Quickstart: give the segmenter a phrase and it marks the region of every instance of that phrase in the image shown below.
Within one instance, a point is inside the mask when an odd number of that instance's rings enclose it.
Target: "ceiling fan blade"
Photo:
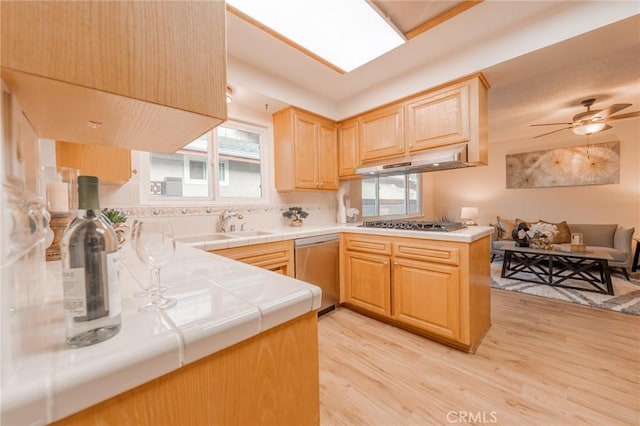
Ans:
[[[614,120],[626,119],[629,118],[640,117],[640,111],[635,111],[637,112],[632,112],[623,114],[619,114],[615,116],[611,116],[607,118],[607,121]]]
[[[556,125],[571,125],[574,123],[546,123],[542,124],[533,124],[529,126],[531,127],[541,126]]]
[[[546,133],[535,136],[532,137],[534,138],[538,138],[544,136],[561,131],[567,130],[572,128],[572,126],[571,126],[569,127],[568,127],[556,130]]]
[[[632,105],[630,104],[614,104],[596,113],[589,118],[592,120],[601,119],[606,118],[611,115],[628,107]]]

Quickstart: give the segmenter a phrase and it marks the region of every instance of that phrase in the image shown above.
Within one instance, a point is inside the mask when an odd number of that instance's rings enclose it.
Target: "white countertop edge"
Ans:
[[[184,325],[176,325],[166,313],[137,314],[138,299],[127,300],[127,312],[123,312],[123,328],[118,335],[102,343],[79,349],[64,348],[61,352],[54,350],[45,358],[50,360],[49,367],[36,376],[19,370],[13,376],[4,372],[2,387],[2,410],[0,419],[3,424],[44,424],[58,420],[176,370],[187,364],[225,349],[315,309],[320,302],[317,287],[279,275],[187,246],[177,249],[175,261],[180,264],[188,262],[208,264],[213,257],[218,264],[229,264],[229,272],[242,276],[244,268],[250,268],[253,274],[269,274],[268,281],[284,279],[283,285],[292,287],[288,294],[275,294],[259,305],[233,294],[236,300],[227,311],[220,313],[214,309],[209,313],[189,319]],[[146,315],[146,320],[153,320],[152,314],[158,316],[168,327],[162,334],[149,337],[140,324],[149,321],[135,321],[136,315]],[[194,279],[206,287],[216,285],[203,277]],[[39,354],[26,354],[29,363],[44,356]],[[144,344],[135,347],[137,333],[144,337]],[[132,275],[125,280],[129,286],[138,284]],[[171,289],[179,289],[180,283],[173,286],[166,284]],[[22,364],[22,358],[17,358],[16,365]],[[131,261],[132,253],[126,253]],[[140,267],[130,261],[132,267]],[[55,321],[51,326],[59,327]]]
[[[183,366],[214,354],[220,351],[257,335],[261,333],[261,322],[259,309],[253,309],[238,314],[231,320],[224,321],[219,323],[209,323],[201,329],[194,327],[184,327],[177,330],[182,336],[184,344],[184,350],[181,356],[181,363]]]
[[[2,396],[2,411],[0,419],[0,424],[5,425],[20,425],[24,424],[33,425],[47,424],[53,421],[52,406],[50,402],[52,398],[51,381],[51,377],[47,376],[41,376],[32,381],[11,384],[10,391],[3,389]]]
[[[176,370],[181,367],[179,360],[179,337],[173,334],[174,344],[164,339],[156,339],[140,347],[120,353],[111,353],[111,363],[102,362],[99,369],[94,364],[86,363],[54,372],[52,382],[52,421],[58,420],[113,397]],[[91,377],[91,381],[87,383],[87,377]]]
[[[303,291],[292,294],[274,303],[260,305],[261,319],[261,332],[262,332],[294,319],[312,310],[315,304],[313,291],[309,290],[303,290]]]
[[[270,230],[264,229],[265,232],[271,232],[271,234],[247,237],[238,237],[222,240],[200,241],[192,243],[182,243],[189,246],[205,250],[216,250],[235,247],[239,247],[268,242],[294,239],[327,234],[344,232],[403,237],[412,238],[471,243],[493,232],[493,228],[489,226],[470,226],[460,230],[448,232],[416,231],[361,227],[357,224],[336,225],[297,227],[290,229],[283,227],[276,230]]]

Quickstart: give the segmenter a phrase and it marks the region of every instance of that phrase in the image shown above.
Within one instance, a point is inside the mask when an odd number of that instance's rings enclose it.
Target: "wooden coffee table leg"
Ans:
[[[607,260],[602,260],[600,263],[605,284],[606,282],[607,294],[612,295],[614,295],[611,278],[610,271]]]
[[[632,272],[636,272],[638,269],[638,265],[640,258],[640,239],[636,239],[636,245],[633,262],[632,265]]]

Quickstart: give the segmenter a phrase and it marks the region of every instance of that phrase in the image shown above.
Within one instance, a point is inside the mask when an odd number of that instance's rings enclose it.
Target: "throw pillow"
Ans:
[[[496,240],[501,240],[502,238],[502,231],[500,227],[498,225],[490,223],[489,226],[493,227],[493,239]]]
[[[556,226],[558,233],[554,235],[551,239],[551,244],[556,244],[571,243],[571,231],[565,220],[564,222],[556,223],[548,222],[543,220],[539,220],[539,222],[544,223],[552,224]]]
[[[513,240],[512,235],[512,231],[516,224],[516,220],[505,219],[498,216],[497,219],[497,224],[501,232],[499,236],[499,240]]]

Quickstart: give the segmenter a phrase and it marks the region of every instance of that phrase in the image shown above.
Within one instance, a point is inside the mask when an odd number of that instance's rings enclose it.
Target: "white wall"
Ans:
[[[458,215],[461,206],[478,206],[480,215],[479,224],[495,223],[496,216],[529,220],[566,221],[570,223],[614,223],[627,227],[636,227],[636,234],[640,234],[640,143],[640,129],[636,119],[616,122],[614,129],[589,137],[589,143],[620,141],[620,184],[561,187],[517,189],[506,189],[506,167],[505,158],[507,154],[551,148],[587,144],[586,136],[578,142],[572,137],[567,137],[567,141],[550,144],[543,139],[523,139],[490,144],[488,166],[434,173],[435,189],[432,195],[433,203],[446,205]]]

